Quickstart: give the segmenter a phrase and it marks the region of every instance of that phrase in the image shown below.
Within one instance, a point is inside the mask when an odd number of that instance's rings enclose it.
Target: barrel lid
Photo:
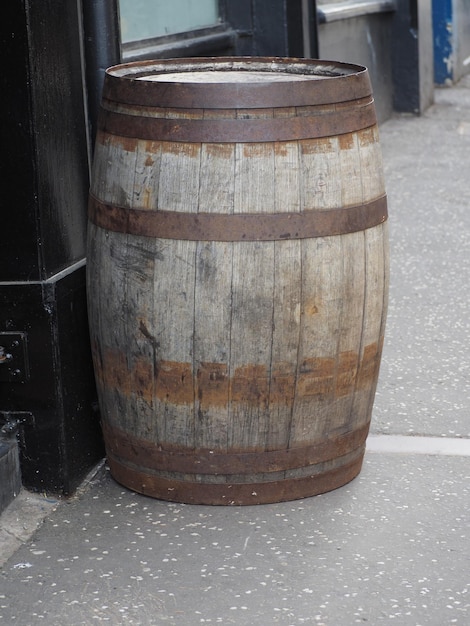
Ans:
[[[278,57],[199,57],[193,58],[145,61],[117,65],[107,69],[103,93],[103,98],[125,104],[163,107],[225,109],[303,106],[338,103],[361,99],[371,95],[372,91],[367,68],[363,66],[332,61]]]

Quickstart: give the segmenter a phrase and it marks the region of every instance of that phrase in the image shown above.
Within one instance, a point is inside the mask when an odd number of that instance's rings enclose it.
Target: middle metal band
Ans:
[[[339,235],[361,231],[378,225],[387,220],[387,201],[385,195],[368,203],[350,207],[344,207],[325,210],[308,210],[301,213],[216,214],[212,213],[188,213],[160,210],[144,210],[106,204],[90,194],[89,203],[89,220],[98,226],[111,231],[156,238],[196,241],[269,241],[312,238]]]

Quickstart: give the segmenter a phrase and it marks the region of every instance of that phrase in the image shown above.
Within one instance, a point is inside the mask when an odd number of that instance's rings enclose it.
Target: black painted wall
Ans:
[[[2,182],[2,192],[0,199],[2,206],[2,227],[0,233],[0,280],[38,280],[40,275],[40,262],[37,241],[38,232],[36,223],[35,186],[36,169],[31,156],[34,146],[34,139],[32,131],[31,106],[28,84],[30,71],[27,29],[23,2],[11,2],[9,9],[10,20],[0,20],[0,44],[3,58],[8,60],[0,73],[0,87],[2,95],[1,137],[3,147],[0,158],[0,174]]]
[[[89,133],[84,95],[82,16],[79,3],[60,0],[13,0],[9,4],[9,19],[0,22],[0,46],[5,63],[0,79],[4,115],[1,119],[2,149],[0,159],[2,225],[0,239],[0,345],[11,345],[17,336],[21,337],[21,350],[16,350],[12,361],[0,365],[0,421],[27,417],[20,429],[21,459],[23,482],[27,487],[58,493],[71,493],[89,470],[103,454],[96,404],[96,397],[88,337],[85,280],[85,243],[87,198],[89,182]]]
[[[47,278],[84,257],[84,234],[86,227],[86,201],[88,178],[88,154],[81,74],[81,50],[79,16],[76,3],[66,3],[55,0],[28,1],[14,0],[9,4],[13,19],[1,21],[1,46],[6,70],[0,74],[3,106],[2,132],[7,149],[2,156],[2,203],[8,201],[9,210],[5,226],[2,230],[2,261],[0,271],[0,280],[38,280]]]
[[[302,4],[301,0],[251,0],[226,0],[224,4],[225,18],[228,24],[237,31],[238,35],[236,40],[234,54],[239,55],[270,56],[289,56],[300,57],[304,55],[304,51],[302,31]]]
[[[393,104],[395,111],[421,114],[433,103],[434,92],[433,49],[431,3],[420,0],[396,0],[397,9],[394,16],[392,32],[393,43],[392,48],[392,59],[394,94]]]

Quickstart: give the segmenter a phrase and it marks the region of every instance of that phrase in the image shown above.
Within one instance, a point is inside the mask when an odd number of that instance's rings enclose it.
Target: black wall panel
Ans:
[[[14,357],[7,363],[0,363],[0,421],[24,419],[20,429],[22,479],[26,487],[65,494],[71,493],[89,470],[104,455],[100,432],[86,314],[85,256],[87,200],[89,183],[89,131],[86,110],[81,2],[57,0],[15,0],[9,3],[8,18],[0,22],[0,44],[5,68],[0,74],[4,114],[1,118],[2,148],[0,155],[2,219],[0,246],[0,342]]]

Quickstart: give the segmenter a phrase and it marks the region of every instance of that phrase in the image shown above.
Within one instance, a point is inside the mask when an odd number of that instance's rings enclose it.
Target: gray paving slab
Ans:
[[[0,623],[28,626],[47,622],[50,626],[85,625],[97,623],[190,626],[198,624],[311,625],[349,626],[353,624],[395,623],[404,626],[468,625],[470,616],[469,472],[468,458],[456,457],[367,453],[362,474],[349,485],[323,496],[287,503],[249,507],[209,507],[173,504],[142,497],[120,487],[105,472],[82,497],[63,504],[51,514],[29,544],[22,546],[7,563],[0,579]]]
[[[390,213],[391,265],[390,303],[385,347],[372,425],[372,432],[460,437],[470,437],[470,360],[468,347],[470,335],[469,295],[470,273],[470,82],[468,78],[453,89],[436,89],[436,104],[421,117],[399,116],[385,123],[380,129]]]
[[[57,499],[38,494],[31,493],[26,490],[22,489],[13,502],[0,516],[0,567],[2,567],[15,552],[24,544],[28,542],[30,538],[42,523],[47,514],[51,513],[60,503]]]

